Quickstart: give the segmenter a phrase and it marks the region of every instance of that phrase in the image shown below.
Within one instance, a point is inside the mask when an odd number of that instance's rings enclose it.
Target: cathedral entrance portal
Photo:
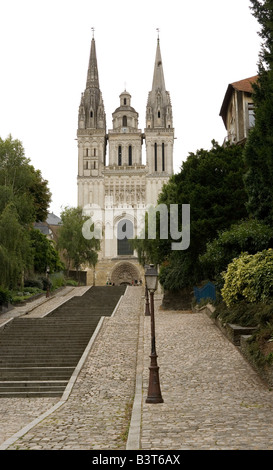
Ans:
[[[119,264],[114,267],[112,272],[110,281],[116,285],[132,285],[139,281],[141,277],[138,269],[134,264],[127,262],[120,262]]]

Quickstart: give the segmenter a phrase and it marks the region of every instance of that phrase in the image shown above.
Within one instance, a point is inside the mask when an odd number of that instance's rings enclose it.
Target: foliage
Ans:
[[[249,303],[262,302],[268,302],[272,300],[273,292],[273,249],[268,249],[250,256],[248,253],[244,253],[232,261],[228,266],[227,271],[223,273],[224,281],[224,286],[221,292],[224,301],[228,307],[238,302],[243,300]]]
[[[60,228],[58,243],[57,245],[60,250],[64,250],[64,256],[67,261],[69,270],[71,264],[78,271],[81,267],[81,265],[90,265],[95,266],[98,258],[98,252],[100,248],[100,240],[95,238],[87,239],[82,235],[82,228],[85,221],[89,220],[89,217],[83,216],[81,208],[70,208],[66,207],[61,214],[62,224]]]
[[[247,216],[245,207],[246,195],[243,184],[244,167],[241,147],[233,145],[223,147],[213,140],[211,150],[198,150],[195,154],[191,153],[181,167],[180,173],[173,175],[168,183],[164,186],[158,201],[159,204],[164,204],[169,208],[171,204],[178,204],[181,209],[181,204],[190,204],[191,215],[190,228],[190,247],[184,251],[172,251],[170,235],[168,240],[160,240],[159,223],[156,240],[143,239],[138,242],[142,258],[163,266],[160,271],[160,280],[164,288],[170,290],[177,290],[200,281],[203,276],[202,267],[199,260],[199,255],[205,251],[207,243],[215,238],[218,231],[229,227],[239,220]],[[182,219],[179,215],[178,231],[182,229]]]
[[[55,290],[65,285],[66,283],[64,274],[61,272],[57,272],[59,273],[54,273],[49,276],[50,284],[50,288],[53,290]]]
[[[0,286],[0,305],[6,304],[10,302],[11,302],[12,298],[11,294],[9,290],[5,289]]]
[[[237,324],[243,326],[247,326],[256,327],[258,326],[263,327],[271,323],[273,324],[273,301],[267,303],[261,302],[249,303],[243,300],[239,302],[235,303],[228,307],[224,302],[222,302],[216,305],[214,313],[211,315],[215,318],[220,318],[224,323],[228,323]]]
[[[1,263],[0,278],[0,283],[3,287],[10,288],[17,288],[17,286],[22,284],[24,272],[32,267],[32,255],[33,255],[30,242],[29,233],[20,223],[15,207],[10,204],[5,208],[0,216],[0,259]]]
[[[10,135],[6,140],[0,139],[0,263],[1,267],[0,276],[0,285],[8,289],[15,289],[22,286],[24,277],[33,269],[35,250],[30,236],[33,223],[37,220],[43,220],[46,218],[51,195],[47,186],[47,181],[43,180],[41,172],[33,167],[25,156],[24,148],[19,140],[13,140]]]
[[[10,135],[5,141],[0,138],[0,213],[5,209],[6,205],[12,203],[17,211],[20,223],[27,224],[37,221],[42,221],[46,219],[49,205],[51,199],[51,195],[47,185],[47,181],[43,179],[40,171],[34,169],[30,162],[26,157],[22,143],[18,140],[13,140]]]
[[[34,251],[34,268],[35,272],[40,273],[46,273],[48,267],[51,272],[60,271],[64,269],[63,263],[60,260],[59,254],[54,245],[53,241],[48,239],[43,233],[36,229],[32,229],[30,232],[30,237]]]
[[[263,41],[261,51],[259,56],[258,73],[258,79],[257,83],[253,85],[254,92],[253,97],[255,113],[255,125],[248,137],[244,152],[244,156],[247,169],[245,177],[245,185],[248,197],[247,208],[250,215],[271,224],[273,220],[273,189],[272,185],[273,169],[273,160],[272,156],[273,148],[273,135],[272,131],[273,125],[273,33],[273,0],[251,0],[253,14],[261,25],[259,34]]]
[[[273,229],[269,226],[262,223],[256,220],[243,220],[231,226],[230,229],[219,232],[218,237],[207,244],[205,253],[200,256],[200,261],[203,266],[206,277],[214,280],[219,278],[221,272],[225,270],[230,262],[237,257],[243,252],[247,252],[250,254],[254,254],[259,251],[273,247]]]

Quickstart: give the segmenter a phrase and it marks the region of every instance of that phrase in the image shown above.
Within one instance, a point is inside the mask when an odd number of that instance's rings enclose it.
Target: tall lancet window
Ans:
[[[122,149],[121,145],[119,145],[118,150],[118,166],[121,166],[122,164]]]
[[[132,147],[133,146],[129,145],[128,154],[128,162],[129,166],[132,166]]]
[[[133,249],[130,244],[129,240],[134,238],[134,229],[132,221],[126,219],[122,219],[118,224],[117,231],[117,253],[119,256],[122,255],[133,255],[134,250]]]
[[[154,148],[154,161],[155,173],[157,170],[157,143],[155,143]]]
[[[162,144],[162,170],[164,173],[165,169],[165,146],[163,142]]]

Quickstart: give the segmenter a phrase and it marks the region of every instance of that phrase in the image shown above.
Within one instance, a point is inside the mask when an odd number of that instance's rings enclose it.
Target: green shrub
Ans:
[[[24,282],[24,286],[28,288],[37,288],[43,290],[43,282],[41,278],[34,278],[32,279],[26,279]]]
[[[254,303],[248,303],[244,301],[241,301],[229,307],[223,302],[216,305],[215,310],[211,316],[215,318],[220,318],[225,323],[229,323],[238,324],[242,326],[260,327],[264,327],[265,325],[272,324],[273,326],[273,301],[266,304],[262,302]]]
[[[0,305],[6,304],[10,302],[11,302],[12,299],[10,291],[1,287],[0,288]]]
[[[78,286],[78,282],[72,279],[67,279],[65,282],[67,286]]]
[[[52,291],[53,290],[57,289],[65,285],[65,278],[63,272],[57,272],[59,273],[54,273],[49,276],[51,284]]]
[[[227,306],[230,306],[242,300],[249,303],[264,302],[268,302],[273,299],[273,249],[268,249],[250,256],[248,253],[244,253],[228,265],[227,271],[223,274],[224,282],[224,286],[221,291],[222,297]]]

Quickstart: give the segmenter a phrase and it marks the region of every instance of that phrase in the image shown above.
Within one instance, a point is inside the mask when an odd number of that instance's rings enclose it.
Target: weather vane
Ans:
[[[93,34],[93,38],[94,38],[94,34],[95,28],[93,26],[91,29]]]
[[[159,40],[159,35],[160,29],[158,27],[156,30],[158,34],[158,38]]]

